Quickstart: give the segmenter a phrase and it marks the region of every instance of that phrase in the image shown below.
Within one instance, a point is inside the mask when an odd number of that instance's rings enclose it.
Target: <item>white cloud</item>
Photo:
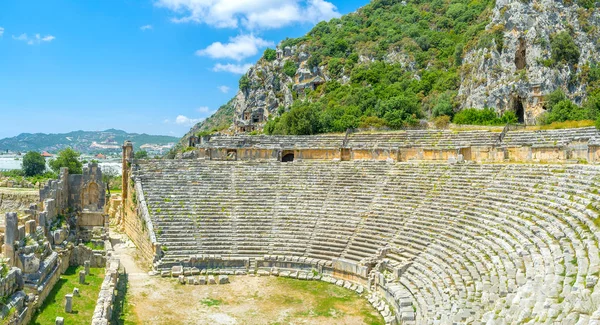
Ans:
[[[197,109],[198,112],[206,114],[206,113],[210,113],[211,112],[210,108],[206,106],[202,106]]]
[[[35,36],[31,38],[26,35],[28,34],[24,33],[16,37],[13,34],[12,39],[25,42],[29,45],[37,45],[42,43],[43,42],[50,42],[54,40],[56,38],[52,35],[47,35],[42,37],[40,34],[35,34]]]
[[[192,126],[204,120],[204,118],[195,119],[187,117],[183,115],[179,115],[175,120],[175,123],[179,125],[183,125]]]
[[[237,74],[244,74],[254,65],[250,64],[222,64],[218,63],[213,67],[213,71],[218,72],[223,71],[232,73]]]
[[[144,25],[140,27],[140,30],[144,31],[148,30],[152,30],[153,28],[153,26],[148,24],[149,25]]]
[[[221,28],[237,28],[241,25],[253,29],[262,29],[277,28],[296,23],[308,22],[313,23],[341,16],[336,7],[331,2],[324,0],[239,0],[235,1],[227,0],[156,0],[156,6],[166,8],[174,12],[177,16],[171,20],[177,23],[202,23]]]
[[[2,37],[4,33],[4,28],[2,27],[0,27],[0,37]]]
[[[216,42],[210,45],[205,49],[196,51],[196,55],[203,56],[208,56],[212,58],[219,59],[227,58],[239,61],[255,55],[259,52],[259,49],[269,46],[274,46],[274,43],[252,35],[239,35],[229,39],[229,43],[224,44],[220,42]]]
[[[223,85],[218,87],[217,87],[221,92],[225,94],[229,92],[230,88],[230,87]]]

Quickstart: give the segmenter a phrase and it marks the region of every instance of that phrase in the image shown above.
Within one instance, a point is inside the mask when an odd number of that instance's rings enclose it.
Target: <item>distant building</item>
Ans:
[[[108,158],[104,155],[100,153],[101,154],[98,154],[94,157],[97,159],[106,159]]]
[[[41,155],[45,158],[50,158],[54,156],[54,155],[51,154],[46,151],[44,151]]]

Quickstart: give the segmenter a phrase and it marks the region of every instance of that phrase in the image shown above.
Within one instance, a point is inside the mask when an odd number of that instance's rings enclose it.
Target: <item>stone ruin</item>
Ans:
[[[27,324],[31,318],[35,309],[39,308],[59,278],[70,265],[83,265],[95,267],[104,267],[107,263],[106,250],[95,251],[85,246],[84,242],[96,242],[97,246],[104,247],[108,232],[108,219],[103,210],[106,201],[102,173],[97,164],[93,163],[84,167],[83,174],[71,176],[66,168],[61,169],[58,179],[49,181],[40,191],[40,200],[21,215],[14,213],[7,213],[4,221],[2,253],[3,257],[2,272],[0,276],[0,295],[6,302],[1,317],[8,324]]]
[[[206,147],[211,156],[198,159],[135,161],[130,147],[124,145],[124,178],[121,225],[148,264],[161,276],[177,278],[181,283],[203,284],[219,275],[283,276],[301,280],[324,281],[347,288],[365,296],[383,316],[387,324],[502,324],[507,323],[600,324],[600,214],[600,168],[595,164],[555,163],[534,163],[525,155],[522,161],[501,160],[497,163],[476,163],[471,158],[452,165],[441,159],[390,160],[390,152],[402,155],[412,150],[455,145],[467,140],[470,145],[497,145],[499,133],[473,132],[461,134],[442,132],[436,136],[431,133],[404,132],[397,134],[359,134],[350,139],[332,135],[297,137],[252,137],[212,138]],[[525,147],[529,150],[568,144],[587,155],[597,140],[597,130],[579,129],[550,132],[515,132],[505,135],[503,142],[512,144],[508,149],[512,154]],[[220,148],[237,148],[237,161],[221,160]],[[277,159],[284,149],[293,151],[298,159],[286,164]],[[339,159],[343,152],[338,143],[344,143],[353,151],[354,159]],[[331,156],[323,155],[324,150],[331,150]],[[378,159],[386,151],[386,159]]]

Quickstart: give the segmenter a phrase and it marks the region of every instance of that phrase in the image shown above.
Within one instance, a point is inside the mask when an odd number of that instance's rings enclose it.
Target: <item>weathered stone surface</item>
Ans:
[[[209,275],[208,278],[208,284],[215,285],[213,284],[217,284],[217,283],[214,276],[213,275]]]
[[[65,295],[65,311],[66,313],[70,313],[74,310],[72,309],[73,305],[73,296],[72,294],[69,294]]]
[[[226,275],[219,275],[218,282],[220,284],[228,284],[229,282],[229,277]]]

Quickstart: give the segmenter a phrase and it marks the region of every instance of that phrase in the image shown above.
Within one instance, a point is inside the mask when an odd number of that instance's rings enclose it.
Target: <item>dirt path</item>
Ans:
[[[231,283],[226,285],[199,286],[181,285],[174,279],[151,276],[136,263],[136,249],[125,235],[113,233],[111,237],[115,251],[129,275],[128,301],[140,324],[212,324],[216,325],[261,324],[383,324],[383,320],[365,299],[348,290],[322,282],[315,282],[269,277],[236,276],[230,278]]]

